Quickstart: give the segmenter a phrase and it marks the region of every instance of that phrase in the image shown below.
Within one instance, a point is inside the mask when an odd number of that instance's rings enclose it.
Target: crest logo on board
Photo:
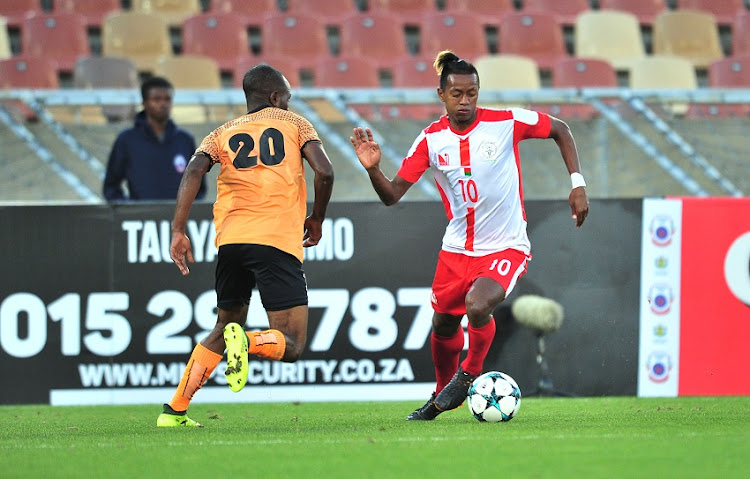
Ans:
[[[666,246],[671,243],[675,232],[675,228],[673,220],[668,216],[659,215],[661,216],[656,216],[651,220],[649,229],[653,243],[658,246]]]
[[[654,351],[648,356],[646,365],[648,372],[649,378],[652,382],[659,383],[664,383],[669,379],[672,366],[672,362],[669,354],[663,351]]]

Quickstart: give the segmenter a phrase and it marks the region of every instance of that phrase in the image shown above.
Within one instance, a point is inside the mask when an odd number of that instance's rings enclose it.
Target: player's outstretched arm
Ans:
[[[190,210],[197,194],[201,186],[203,177],[209,169],[211,162],[207,156],[199,153],[193,156],[188,164],[181,180],[177,195],[177,199],[174,217],[172,225],[172,239],[170,249],[170,257],[184,276],[190,273],[186,262],[194,263],[190,241],[185,233],[186,225]]]
[[[334,182],[334,170],[331,162],[321,143],[314,141],[306,143],[302,150],[303,155],[314,172],[314,199],[312,212],[305,220],[304,227],[303,246],[306,247],[317,245],[322,236],[322,225],[331,196]]]
[[[395,204],[400,200],[412,184],[397,175],[391,180],[387,178],[380,168],[380,163],[382,155],[378,143],[374,141],[373,134],[369,128],[364,129],[359,127],[353,129],[353,135],[350,140],[355,149],[358,159],[367,172],[373,187],[383,203],[388,206]]]
[[[553,138],[558,146],[569,174],[571,174],[572,188],[569,198],[572,218],[576,221],[576,226],[581,227],[586,218],[589,210],[589,203],[585,189],[585,183],[581,174],[580,164],[575,141],[567,124],[561,120],[550,116],[551,126],[549,138]]]

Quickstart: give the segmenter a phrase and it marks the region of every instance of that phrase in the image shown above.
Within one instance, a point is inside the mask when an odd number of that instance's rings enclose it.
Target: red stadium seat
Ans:
[[[420,15],[432,11],[436,11],[436,5],[434,0],[369,0],[368,3],[370,11],[387,11],[401,15],[412,15],[416,14]]]
[[[50,89],[58,89],[60,86],[57,71],[57,63],[53,60],[47,57],[32,57],[23,55],[19,55],[5,60],[0,60],[0,88],[4,89],[15,88]]]
[[[287,0],[287,13],[311,13],[319,16],[328,24],[338,24],[346,16],[359,13],[355,0],[317,0],[313,2],[308,0]]]
[[[499,25],[499,36],[498,40],[500,53],[525,56],[534,59],[541,70],[551,70],[556,61],[568,57],[561,28],[552,14],[541,12],[515,12],[504,15]]]
[[[300,65],[297,59],[292,57],[280,55],[265,55],[256,57],[248,57],[238,60],[234,67],[233,82],[237,88],[242,88],[242,83],[244,75],[249,69],[258,64],[263,63],[269,64],[284,74],[293,89],[301,87]]]
[[[576,20],[579,14],[591,9],[589,0],[523,0],[523,12],[530,12],[534,11],[539,12],[545,12],[553,15],[559,25],[571,26],[575,25]]]
[[[392,87],[397,88],[426,88],[437,89],[439,85],[439,77],[433,66],[434,57],[423,56],[419,57],[406,56],[394,60],[392,67]],[[392,118],[400,118],[424,120],[436,118],[444,113],[444,108],[441,102],[427,105],[394,105],[387,107],[384,111],[384,116]]]
[[[719,25],[731,25],[737,15],[745,10],[744,0],[677,0],[677,10],[697,10],[706,12],[712,14]]]
[[[250,53],[247,33],[243,20],[234,13],[206,13],[188,17],[182,27],[182,54],[206,56],[215,60],[222,71],[233,71],[238,59],[247,57]]]
[[[434,57],[426,56],[416,57],[408,56],[404,56],[394,60],[392,67],[392,86],[398,88],[404,87],[411,88],[421,88],[426,87],[433,88],[437,88],[439,83],[439,77],[433,66]]]
[[[355,56],[359,55],[374,59],[379,62],[390,62],[394,58],[408,55],[406,37],[403,24],[399,17],[387,12],[373,12],[371,13],[364,13],[348,17],[342,22],[340,35],[341,55]]]
[[[453,50],[460,57],[470,59],[489,54],[489,50],[482,21],[475,15],[458,11],[441,11],[426,14],[421,20],[421,52],[425,55],[433,55],[440,51],[447,49]]]
[[[652,25],[655,19],[659,14],[668,9],[666,4],[666,0],[599,0],[599,8],[602,10],[616,10],[628,12],[635,15],[641,25]]]
[[[708,66],[708,86],[716,88],[740,88],[745,89],[750,88],[750,56],[735,56],[715,61]],[[744,103],[740,104],[694,104],[690,106],[687,115],[691,117],[744,117],[750,115],[750,105]]]
[[[555,63],[552,73],[552,86],[556,88],[616,87],[617,87],[617,78],[615,69],[609,62],[599,59],[573,58],[566,58]],[[551,109],[550,114],[564,118],[590,119],[598,116],[598,111],[590,105],[586,104],[579,105],[557,105]]]
[[[325,26],[317,16],[309,14],[292,14],[280,13],[267,16],[263,24],[261,38],[261,55],[284,55],[294,57],[304,65],[313,66],[317,57],[330,56]]]
[[[224,12],[233,12],[241,15],[255,17],[259,15],[273,14],[279,12],[276,0],[255,0],[251,1],[245,0],[211,0],[211,6],[209,11],[215,13]]]
[[[745,11],[736,16],[732,29],[732,56],[739,56],[750,55],[750,12]]]
[[[5,17],[8,26],[14,28],[20,28],[23,21],[29,14],[44,13],[39,0],[2,0],[0,3],[0,16]]]
[[[74,13],[54,13],[52,14],[35,14],[26,18],[22,26],[21,49],[24,55],[31,56],[42,56],[54,58],[61,71],[72,71],[78,58],[91,55],[84,18]]]
[[[750,56],[733,56],[711,63],[708,69],[709,87],[733,88],[750,88]]]
[[[555,63],[553,70],[553,87],[560,88],[605,87],[617,87],[617,76],[614,68],[610,63],[605,60],[597,59],[575,58],[566,58]]]
[[[55,0],[54,5],[54,12],[59,13],[75,13],[83,17],[87,26],[96,27],[101,27],[104,19],[109,13],[121,11],[121,5],[120,0]]]
[[[314,68],[315,86],[327,88],[375,88],[380,87],[378,65],[374,62],[364,57],[358,56],[350,57],[340,56],[338,57],[332,57],[320,60]]]
[[[478,2],[474,0],[445,0],[445,11],[461,11],[472,14],[477,15],[481,18],[485,19],[485,24],[490,23],[497,23],[503,15],[514,10],[513,0],[483,0]]]

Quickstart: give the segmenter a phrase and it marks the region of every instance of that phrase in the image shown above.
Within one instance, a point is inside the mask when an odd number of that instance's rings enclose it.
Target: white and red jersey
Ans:
[[[527,222],[524,208],[518,142],[528,138],[549,138],[550,118],[546,114],[524,109],[500,110],[477,108],[477,119],[467,130],[459,133],[452,129],[447,116],[443,116],[420,133],[403,162],[397,175],[414,184],[428,168],[432,169],[449,221],[443,240],[442,249],[471,256],[481,256],[511,248],[530,254],[530,245],[526,229]]]

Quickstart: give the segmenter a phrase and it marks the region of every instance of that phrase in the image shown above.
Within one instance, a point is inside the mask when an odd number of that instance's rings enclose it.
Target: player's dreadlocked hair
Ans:
[[[477,77],[477,84],[479,81],[479,76],[475,67],[469,62],[460,58],[451,50],[445,50],[438,53],[433,65],[440,77],[440,88],[444,89],[446,85],[448,75],[453,74],[475,74]]]
[[[273,67],[267,64],[258,64],[247,71],[244,76],[242,84],[243,90],[247,98],[267,99],[272,92],[283,90],[286,84],[282,73]]]

